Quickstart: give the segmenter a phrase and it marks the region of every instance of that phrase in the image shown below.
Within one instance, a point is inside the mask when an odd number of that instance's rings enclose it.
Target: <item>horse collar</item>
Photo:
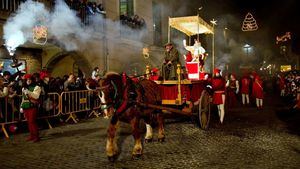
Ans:
[[[116,85],[112,80],[111,83],[113,86],[115,93],[114,94],[114,98],[112,99],[116,99],[118,92],[118,90]]]

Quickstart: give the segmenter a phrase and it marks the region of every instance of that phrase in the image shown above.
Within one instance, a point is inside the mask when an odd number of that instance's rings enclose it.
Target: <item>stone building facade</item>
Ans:
[[[78,73],[79,70],[85,75],[89,76],[93,68],[97,66],[106,71],[113,71],[120,72],[125,71],[131,74],[135,73],[142,74],[146,64],[150,64],[153,66],[158,67],[161,63],[163,52],[162,44],[166,42],[166,37],[161,37],[167,29],[167,21],[165,24],[161,24],[162,20],[156,21],[154,22],[154,18],[160,18],[166,16],[159,16],[154,8],[155,3],[160,3],[156,0],[97,0],[97,3],[102,3],[106,12],[105,17],[105,23],[100,26],[104,28],[95,34],[92,39],[89,40],[88,48],[83,48],[76,51],[66,51],[61,47],[50,42],[43,46],[27,43],[17,49],[18,58],[26,60],[29,72],[35,72],[45,67],[55,76],[62,76],[71,72]],[[124,11],[124,4],[132,15],[137,15],[145,20],[145,27],[141,34],[138,38],[128,36],[127,32],[123,32],[124,25],[121,24],[120,17]],[[9,9],[3,8],[1,5],[0,20],[0,26],[1,24],[0,34],[3,38],[3,27],[8,17],[14,13],[16,9],[15,4],[13,7]],[[150,50],[150,57],[147,61],[142,54],[142,49],[147,46]],[[44,2],[50,9],[53,4],[51,0],[39,0],[39,2]],[[3,58],[10,58],[5,52],[1,52],[0,57]],[[18,4],[21,0],[11,0]],[[158,36],[157,31],[158,28],[160,38],[154,38]],[[4,49],[3,42],[2,37],[0,42]],[[27,51],[31,51],[30,58]],[[132,32],[135,34],[133,29]]]

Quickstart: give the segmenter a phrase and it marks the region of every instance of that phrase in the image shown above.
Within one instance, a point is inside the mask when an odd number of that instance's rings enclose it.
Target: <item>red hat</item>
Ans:
[[[40,72],[40,79],[44,79],[45,77],[49,77],[48,73],[44,71]]]
[[[220,73],[222,71],[219,69],[215,68],[214,70],[214,74]]]
[[[159,71],[159,69],[154,67],[154,69],[153,67],[151,71],[155,73]]]
[[[32,75],[30,74],[26,74],[22,77],[24,77],[24,79],[31,79]]]

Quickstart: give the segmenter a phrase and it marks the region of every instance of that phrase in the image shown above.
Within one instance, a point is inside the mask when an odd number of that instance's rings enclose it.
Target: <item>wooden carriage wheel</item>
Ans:
[[[210,118],[211,104],[211,99],[209,93],[205,90],[203,90],[200,97],[199,102],[198,117],[199,121],[199,125],[202,129],[207,130],[209,126]]]

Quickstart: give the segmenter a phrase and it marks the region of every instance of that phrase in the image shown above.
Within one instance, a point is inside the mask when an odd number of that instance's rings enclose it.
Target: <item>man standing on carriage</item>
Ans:
[[[187,40],[183,40],[183,44],[186,50],[190,51],[192,55],[192,60],[188,62],[198,62],[199,64],[200,71],[203,71],[204,67],[204,61],[206,56],[205,49],[201,46],[201,42],[197,39],[194,39],[194,45],[192,46],[187,46],[186,41]],[[186,60],[187,62],[187,59]]]
[[[220,122],[223,123],[225,112],[225,106],[224,108],[225,100],[225,79],[221,76],[220,71],[221,73],[220,69],[214,69],[214,77],[212,79],[212,90],[214,91],[213,98],[213,104],[217,105],[218,109],[218,113],[220,118]]]
[[[178,50],[174,47],[172,43],[168,43],[164,45],[166,50],[164,54],[164,59],[162,67],[162,75],[165,81],[166,80],[176,80],[177,78],[177,74],[176,72],[177,68],[177,64],[180,64],[179,58],[179,54]]]

